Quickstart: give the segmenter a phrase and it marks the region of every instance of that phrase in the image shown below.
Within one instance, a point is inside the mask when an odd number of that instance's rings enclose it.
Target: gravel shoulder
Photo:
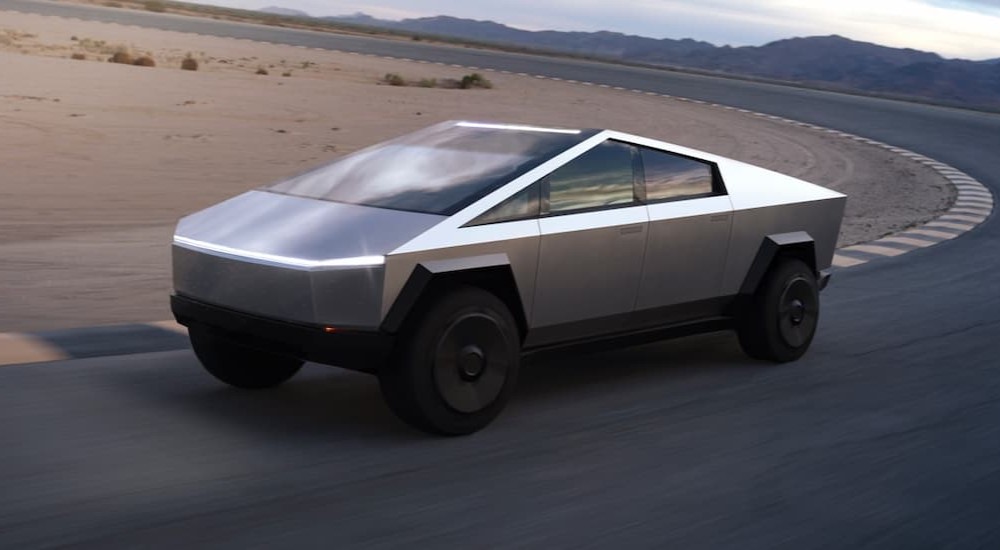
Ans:
[[[362,147],[446,119],[473,119],[578,127],[605,127],[657,138],[756,164],[844,192],[849,198],[840,245],[865,242],[932,219],[951,204],[954,190],[933,170],[879,148],[779,122],[708,106],[585,85],[486,72],[494,88],[467,90],[389,86],[378,83],[387,72],[409,79],[459,79],[470,71],[458,68],[0,11],[0,65],[5,68],[0,93],[0,256],[0,331],[23,331],[168,318],[170,235],[177,218],[234,194],[302,171]],[[155,68],[107,63],[108,51],[119,47],[155,59]],[[199,60],[199,71],[181,71],[178,66],[188,54]],[[70,60],[73,52],[87,56],[87,60]]]

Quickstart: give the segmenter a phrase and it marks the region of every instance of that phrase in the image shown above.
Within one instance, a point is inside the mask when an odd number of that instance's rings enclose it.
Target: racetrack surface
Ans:
[[[71,543],[105,547],[205,545],[239,547],[545,546],[730,548],[1000,548],[1000,254],[996,215],[970,233],[930,248],[840,271],[825,293],[822,325],[809,355],[795,364],[773,366],[746,360],[730,335],[712,335],[601,354],[535,362],[526,367],[514,402],[494,426],[468,439],[431,439],[403,428],[382,404],[374,378],[316,366],[276,392],[245,393],[223,387],[203,373],[189,351],[77,360],[0,368],[0,488],[0,548]],[[136,23],[183,25],[192,30],[280,41],[329,40],[332,47],[384,54],[600,82],[722,103],[828,126],[920,152],[963,170],[996,191],[1000,186],[1000,116],[747,82],[582,62],[361,38],[317,37],[313,33],[10,0],[0,0],[0,9],[75,10],[98,17],[130,17]]]

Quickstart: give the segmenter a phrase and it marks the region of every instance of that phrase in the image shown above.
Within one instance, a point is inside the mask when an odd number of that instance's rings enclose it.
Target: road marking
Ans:
[[[977,216],[973,215],[968,215],[953,213],[950,212],[936,219],[936,221],[943,222],[968,222],[974,225],[980,223],[985,220],[985,216],[981,215]]]
[[[935,241],[913,238],[914,237],[893,236],[878,239],[877,243],[886,242],[903,244],[918,247],[926,247],[937,243],[939,241]]]
[[[977,215],[981,216],[981,219],[985,219],[991,213],[991,209],[987,207],[956,207],[949,210],[947,214],[964,214]]]
[[[924,235],[932,237],[936,237],[942,239],[952,239],[960,235],[958,234],[928,229],[924,229],[916,228],[918,229],[913,229],[903,232],[903,235],[909,235],[913,234],[918,235]]]
[[[15,333],[0,334],[0,365],[6,365],[55,361],[66,359],[70,357],[57,348],[40,339],[30,335]]]
[[[187,327],[181,325],[175,321],[169,320],[165,321],[160,321],[147,323],[145,324],[173,332],[186,335],[188,331]]]
[[[975,204],[985,206],[992,206],[993,201],[992,197],[982,196],[976,196],[960,195],[957,199],[955,204]]]
[[[921,226],[927,228],[942,228],[953,229],[965,232],[974,228],[977,224],[965,223],[958,223],[943,221],[933,221]]]
[[[876,244],[861,244],[848,247],[842,250],[849,251],[856,251],[890,257],[897,256],[906,253],[908,250],[883,246],[879,246]]]
[[[866,263],[866,261],[845,256],[838,253],[834,255],[833,262],[832,261],[833,266],[843,268],[850,267]]]

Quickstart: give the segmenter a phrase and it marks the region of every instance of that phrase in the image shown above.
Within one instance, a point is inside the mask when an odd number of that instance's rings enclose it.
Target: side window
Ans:
[[[710,195],[713,191],[713,173],[711,165],[697,160],[647,148],[640,148],[645,180],[645,195],[648,202],[697,196]]]
[[[622,143],[608,141],[599,145],[550,174],[546,179],[548,186],[548,213],[562,213],[608,206],[628,204],[635,202],[634,192],[633,147]]]
[[[539,194],[540,184],[537,182],[505,200],[466,224],[466,226],[473,226],[510,221],[535,218],[539,215],[540,198]]]

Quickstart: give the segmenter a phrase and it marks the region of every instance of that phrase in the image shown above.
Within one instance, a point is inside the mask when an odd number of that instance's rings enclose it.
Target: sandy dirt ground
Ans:
[[[710,107],[582,85],[486,72],[494,88],[466,90],[387,86],[379,82],[389,72],[414,80],[460,78],[469,70],[424,64],[0,11],[0,332],[169,319],[169,244],[177,218],[243,191],[289,176],[362,147],[447,119],[470,119],[576,127],[607,127],[654,137],[753,163],[845,192],[850,196],[840,244],[866,241],[930,219],[949,205],[953,192],[944,180],[927,168],[872,147],[796,127]],[[138,67],[105,62],[118,48],[154,58],[157,67]],[[180,62],[189,54],[200,62],[199,71],[180,71]],[[88,59],[69,59],[74,52]]]

